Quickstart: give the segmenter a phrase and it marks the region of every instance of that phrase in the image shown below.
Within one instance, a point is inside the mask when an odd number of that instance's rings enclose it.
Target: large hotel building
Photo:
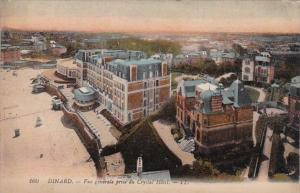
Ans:
[[[79,50],[75,57],[75,62],[78,68],[77,69],[76,83],[80,86],[89,86],[94,88],[97,93],[97,99],[101,107],[107,109],[118,122],[122,125],[146,116],[150,113],[158,109],[163,103],[169,99],[171,91],[170,76],[168,69],[167,63],[152,58],[146,59],[145,53],[138,51],[112,50],[97,49],[92,50]]]

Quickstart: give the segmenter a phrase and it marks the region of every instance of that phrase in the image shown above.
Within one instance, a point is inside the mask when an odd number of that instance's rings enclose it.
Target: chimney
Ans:
[[[137,79],[137,66],[135,65],[130,65],[130,81],[136,81]]]

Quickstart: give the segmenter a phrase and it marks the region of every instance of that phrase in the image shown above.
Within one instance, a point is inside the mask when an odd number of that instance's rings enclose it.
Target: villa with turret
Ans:
[[[251,101],[244,87],[243,83],[239,80],[234,81],[229,88],[225,89],[221,85],[204,80],[182,80],[177,87],[177,92],[176,105],[177,111],[176,115],[177,125],[183,129],[186,134],[194,139],[200,153],[208,154],[212,152],[223,150],[224,148],[240,144],[252,144],[253,113],[252,112]]]

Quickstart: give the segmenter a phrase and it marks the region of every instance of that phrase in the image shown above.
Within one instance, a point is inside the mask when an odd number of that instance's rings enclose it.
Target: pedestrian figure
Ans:
[[[20,136],[20,129],[15,129],[15,136],[13,137],[16,137]]]

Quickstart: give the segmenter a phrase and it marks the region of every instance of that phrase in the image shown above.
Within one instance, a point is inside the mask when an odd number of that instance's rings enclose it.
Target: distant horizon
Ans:
[[[219,1],[205,1],[183,0],[179,1],[171,0],[140,0],[116,0],[110,1],[106,0],[92,1],[93,0],[85,1],[72,0],[64,1],[41,1],[29,0],[19,1],[7,0],[2,2],[0,9],[0,29],[10,29],[28,31],[49,31],[72,32],[97,33],[140,33],[157,34],[161,33],[176,34],[225,33],[280,34],[300,34],[300,1],[288,0],[266,1],[241,1],[237,0]]]
[[[116,31],[84,31],[58,30],[45,30],[25,29],[12,28],[2,27],[4,28],[0,28],[0,31],[6,31],[27,32],[34,32],[41,33],[39,32],[58,33],[74,33],[95,34],[102,34],[106,33],[111,34],[117,34],[132,35],[136,35],[140,34],[145,35],[194,35],[221,34],[243,35],[249,34],[250,35],[293,35],[297,36],[300,35],[300,32],[291,33],[285,32],[233,32],[219,31],[213,32],[215,31],[208,32],[210,31],[204,32],[187,32],[189,31],[181,32],[173,32],[175,31],[169,32],[165,31],[147,32],[136,32]]]

